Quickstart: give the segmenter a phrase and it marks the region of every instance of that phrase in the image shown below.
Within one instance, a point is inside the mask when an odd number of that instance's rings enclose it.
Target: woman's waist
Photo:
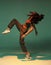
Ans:
[[[21,30],[23,33],[27,31],[27,27],[24,25],[23,24]]]

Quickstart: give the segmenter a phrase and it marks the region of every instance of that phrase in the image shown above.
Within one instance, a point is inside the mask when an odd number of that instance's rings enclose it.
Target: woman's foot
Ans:
[[[10,28],[8,28],[3,32],[2,33],[2,34],[6,34],[10,32]]]
[[[31,56],[29,52],[27,52],[26,55],[25,59],[31,59]]]

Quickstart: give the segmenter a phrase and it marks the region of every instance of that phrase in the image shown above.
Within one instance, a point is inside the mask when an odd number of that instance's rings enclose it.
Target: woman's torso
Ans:
[[[28,29],[33,25],[31,25],[31,21],[29,20],[25,20],[27,21],[23,24],[22,25],[22,32],[25,33],[29,30]]]

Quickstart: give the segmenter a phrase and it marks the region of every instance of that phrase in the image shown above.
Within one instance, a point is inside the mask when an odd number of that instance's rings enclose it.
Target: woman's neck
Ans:
[[[34,17],[29,17],[28,20],[32,21],[30,20]]]
[[[26,21],[26,23],[31,23],[31,21],[32,17],[29,17]]]

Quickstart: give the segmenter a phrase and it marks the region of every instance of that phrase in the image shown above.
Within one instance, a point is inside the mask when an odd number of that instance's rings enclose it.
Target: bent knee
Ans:
[[[14,17],[13,21],[17,21]]]

